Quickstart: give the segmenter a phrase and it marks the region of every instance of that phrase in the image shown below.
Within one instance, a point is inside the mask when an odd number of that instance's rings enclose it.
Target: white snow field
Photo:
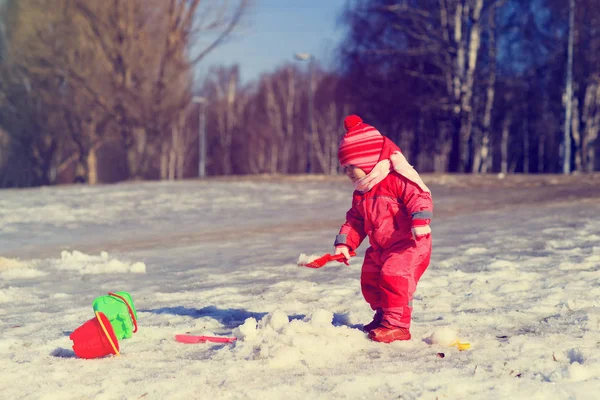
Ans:
[[[0,191],[0,399],[533,399],[595,399],[600,389],[600,177],[473,177],[424,175],[435,199],[434,250],[431,265],[419,284],[415,298],[411,341],[382,344],[370,341],[359,328],[373,316],[359,289],[360,264],[368,243],[363,244],[349,267],[335,261],[318,270],[295,265],[300,255],[328,254],[351,201],[351,187],[344,177],[323,177],[216,179],[202,181],[131,183],[92,187],[72,186]],[[111,291],[129,291],[138,310],[139,330],[131,339],[120,340],[121,355],[88,360],[75,357],[68,334],[93,316],[92,300]],[[238,336],[235,344],[184,344],[174,341],[176,333]],[[449,345],[457,339],[471,342],[471,349],[463,351]]]

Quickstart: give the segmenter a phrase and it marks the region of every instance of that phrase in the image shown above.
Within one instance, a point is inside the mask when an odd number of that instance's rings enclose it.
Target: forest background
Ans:
[[[335,53],[335,65],[322,65],[308,52],[251,81],[242,83],[240,76],[243,65],[215,65],[198,75],[198,66],[238,28],[254,5],[250,0],[221,1],[181,0],[6,0],[1,3],[0,40],[0,187],[20,187],[79,182],[92,184],[134,180],[171,180],[220,175],[274,174],[338,174],[337,149],[343,131],[341,121],[346,114],[357,113],[397,143],[418,171],[438,173],[565,173],[587,173],[600,170],[600,59],[600,0],[348,0],[340,19],[347,32]]]

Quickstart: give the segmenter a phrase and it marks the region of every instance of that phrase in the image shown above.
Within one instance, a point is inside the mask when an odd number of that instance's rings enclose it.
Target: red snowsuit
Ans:
[[[383,313],[383,322],[389,325],[410,329],[413,296],[417,283],[429,264],[432,247],[431,234],[423,236],[415,240],[411,231],[412,226],[427,224],[432,217],[433,205],[430,193],[422,190],[419,186],[393,170],[388,176],[365,193],[357,191],[353,193],[352,208],[347,212],[346,222],[341,228],[334,245],[346,244],[352,251],[356,249],[367,235],[371,246],[367,249],[361,273],[361,287],[364,298],[373,309]],[[380,160],[385,159],[391,152],[399,150],[394,143],[386,139]]]

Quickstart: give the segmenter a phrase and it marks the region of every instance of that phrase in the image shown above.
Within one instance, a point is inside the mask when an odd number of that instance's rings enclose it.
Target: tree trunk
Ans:
[[[457,52],[454,64],[454,70],[452,75],[453,87],[453,105],[451,123],[452,130],[451,135],[452,142],[448,168],[449,172],[461,172],[461,168],[462,150],[463,146],[461,141],[462,135],[461,123],[463,119],[462,116],[462,103],[461,98],[463,91],[463,82],[466,60],[466,42],[462,32],[463,12],[463,6],[461,2],[457,3],[454,15],[454,41],[457,47]]]
[[[523,155],[522,160],[523,158],[523,174],[529,174],[530,158],[530,148],[529,127],[528,116],[526,116],[523,122]],[[529,111],[527,109],[527,115],[528,115]]]
[[[584,153],[583,144],[584,138],[582,137],[580,129],[579,101],[577,97],[578,96],[574,96],[572,106],[572,117],[571,122],[572,139],[575,150],[574,159],[574,167],[575,171],[579,172],[583,172],[583,164],[584,160],[583,151]]]
[[[490,130],[491,126],[493,105],[494,105],[497,62],[496,33],[497,29],[496,20],[496,11],[500,3],[496,3],[491,9],[489,15],[489,48],[488,52],[489,64],[488,83],[486,93],[486,101],[483,122],[483,130],[479,153],[480,153],[480,160],[479,165],[476,165],[476,172],[485,173],[491,171],[492,157],[490,149],[491,142],[490,138],[491,134]]]
[[[97,151],[98,145],[92,145],[87,156],[87,183],[90,185],[94,185],[98,184],[98,168]]]
[[[600,76],[596,75],[591,79],[591,83],[587,85],[583,109],[583,122],[585,125],[582,141],[581,150],[585,172],[592,172],[595,167],[595,151],[594,146],[598,140],[598,135],[600,128]]]
[[[169,153],[169,147],[166,142],[167,141],[163,142],[161,146],[160,163],[160,170],[159,175],[161,180],[166,180],[168,179],[168,175]]]
[[[545,171],[545,137],[543,134],[539,136],[538,143],[538,153],[537,158],[538,156],[538,161],[537,172],[540,173],[544,173]]]
[[[335,98],[331,98],[330,102],[316,110],[314,114],[314,130],[311,139],[313,142],[313,156],[321,170],[324,174],[335,175],[338,171],[338,162],[337,153],[340,139],[339,124],[343,117],[349,113],[349,106],[344,104],[340,107]],[[317,172],[318,168],[313,168],[313,172]],[[337,88],[338,83],[334,84]]]
[[[452,122],[452,148],[449,163],[449,170],[453,172],[465,172],[470,168],[470,163],[473,158],[471,153],[472,149],[471,143],[473,115],[472,103],[474,84],[479,52],[481,46],[480,23],[480,18],[484,0],[474,0],[474,6],[471,10],[469,2],[457,2],[454,17],[454,34],[453,38],[457,48],[453,73],[452,95],[453,99]],[[445,6],[442,1],[441,6]]]
[[[563,162],[563,174],[570,174],[571,170],[571,134],[570,130],[571,126],[573,91],[573,59],[574,37],[574,32],[575,26],[574,22],[575,4],[575,0],[570,0],[569,27],[568,52],[567,69],[567,78],[565,95],[566,99],[565,108],[565,121],[564,128],[563,153],[564,157]]]
[[[450,149],[448,157],[448,168],[447,168],[449,172],[461,172],[461,151],[462,147],[461,140],[461,117],[459,112],[454,111],[452,115],[451,126],[451,132]]]
[[[273,133],[270,151],[271,156],[270,169],[270,173],[288,173],[292,147],[294,144],[294,117],[296,109],[295,72],[291,68],[287,68],[283,73],[278,76],[270,77],[265,80],[266,100],[267,117]],[[298,157],[306,159],[306,154],[299,153]]]
[[[438,139],[436,145],[436,151],[434,157],[434,171],[438,173],[442,173],[450,171],[449,168],[452,151],[453,142],[450,136],[453,133],[448,131],[452,128],[445,123],[438,122],[437,127],[439,132],[438,135]]]
[[[475,0],[474,7],[469,19],[468,11],[464,21],[471,23],[470,30],[471,28],[467,57],[467,68],[463,86],[462,102],[461,109],[463,116],[461,123],[461,172],[471,171],[470,164],[472,160],[472,145],[471,147],[473,120],[473,95],[475,76],[481,40],[480,29],[481,31],[480,18],[483,5],[483,0]],[[468,10],[468,5],[464,6]]]
[[[508,173],[508,149],[510,133],[510,127],[512,123],[512,114],[509,110],[504,120],[502,132],[501,151],[501,171],[504,175]]]
[[[143,178],[142,173],[142,167],[147,149],[147,134],[145,129],[141,128],[134,128],[131,133],[129,133],[132,143],[124,146],[127,153],[127,161],[129,178],[134,180]]]
[[[172,181],[176,179],[177,151],[179,144],[179,132],[176,126],[171,126],[171,145],[169,153],[168,174],[168,180]]]

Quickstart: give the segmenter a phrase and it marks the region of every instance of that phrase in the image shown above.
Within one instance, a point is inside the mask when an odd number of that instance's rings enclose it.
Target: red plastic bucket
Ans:
[[[81,358],[90,359],[102,357],[113,354],[119,355],[119,345],[116,336],[109,320],[102,312],[96,312],[96,317],[89,320],[72,332],[69,337],[73,342],[73,349],[76,355]]]

